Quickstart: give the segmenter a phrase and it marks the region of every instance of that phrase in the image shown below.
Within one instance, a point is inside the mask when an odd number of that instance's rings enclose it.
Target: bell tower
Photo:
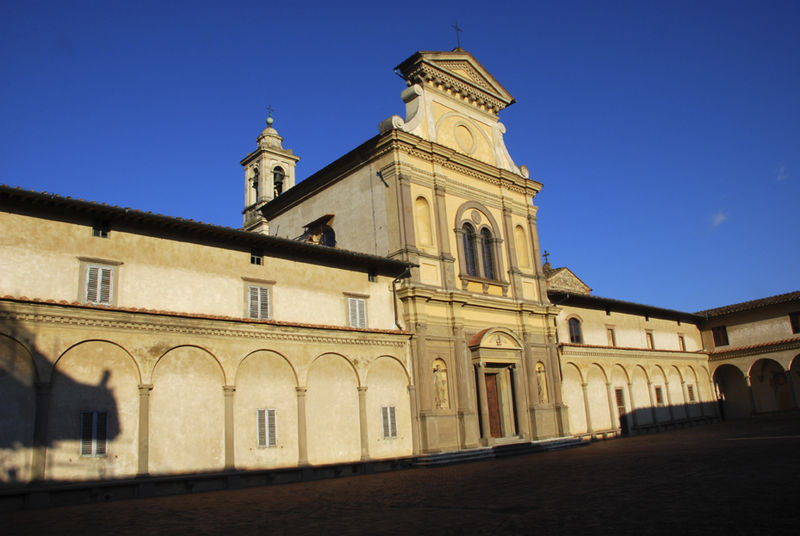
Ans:
[[[271,106],[266,121],[267,126],[258,137],[256,150],[248,154],[240,163],[243,167],[245,178],[245,206],[243,212],[243,230],[267,234],[269,230],[268,221],[262,216],[260,208],[273,199],[295,185],[295,166],[301,157],[295,155],[291,149],[283,149],[282,144],[283,139],[273,127],[273,120]]]

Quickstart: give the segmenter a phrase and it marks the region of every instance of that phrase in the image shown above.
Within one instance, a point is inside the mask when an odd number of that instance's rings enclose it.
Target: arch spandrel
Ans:
[[[47,373],[43,380],[48,382],[52,382],[54,375],[62,361],[66,356],[70,355],[79,348],[86,345],[97,343],[108,345],[121,351],[128,359],[131,365],[134,367],[139,383],[142,383],[142,374],[140,366],[138,362],[125,347],[115,342],[103,339],[88,339],[79,342],[72,345],[59,355],[54,362],[51,368]]]

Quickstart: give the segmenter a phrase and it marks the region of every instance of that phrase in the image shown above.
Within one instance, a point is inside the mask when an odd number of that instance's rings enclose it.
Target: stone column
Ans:
[[[149,472],[149,395],[153,388],[153,384],[141,384],[138,386],[139,392],[139,411],[138,434],[138,459],[137,476],[146,476]]]
[[[416,251],[416,244],[414,224],[414,206],[410,191],[410,182],[409,178],[399,173],[398,180],[399,189],[398,194],[398,202],[400,213],[400,225],[402,245],[403,249],[414,248]]]
[[[685,419],[689,420],[691,416],[690,411],[690,404],[688,399],[687,386],[685,380],[681,380],[681,386],[683,398],[683,403],[685,415]]]
[[[235,391],[235,386],[223,385],[224,397],[225,425],[225,470],[231,470],[235,469],[234,418],[233,396]]]
[[[751,407],[751,413],[756,415],[757,411],[757,406],[755,397],[752,386],[751,378],[748,374],[745,378],[745,382],[748,389],[750,395]]]
[[[36,396],[36,408],[34,426],[32,461],[31,462],[31,480],[35,482],[45,480],[45,474],[46,456],[48,427],[49,425],[51,384],[46,382],[35,382]]]
[[[445,194],[446,190],[445,185],[437,181],[434,186],[434,194],[435,198],[434,207],[433,206],[437,241],[440,254],[441,267],[442,287],[449,290],[455,288],[455,283],[454,258],[450,249],[447,215],[445,200]]]
[[[588,398],[588,384],[584,382],[581,384],[584,403],[585,414],[587,426],[587,432],[594,438],[594,429],[592,423],[589,403]]]
[[[484,444],[488,444],[489,439],[491,436],[490,428],[486,386],[485,379],[485,365],[482,363],[476,363],[477,376],[476,380],[478,385],[478,401],[481,420],[481,436]]]
[[[673,403],[671,398],[669,381],[665,379],[665,392],[667,401],[667,405],[669,413],[670,418],[670,422],[675,422],[675,418],[673,408]]]
[[[534,206],[530,206],[528,217],[528,233],[529,231],[532,246],[531,251],[533,258],[532,260],[536,275],[538,286],[537,290],[539,294],[539,300],[543,303],[548,303],[546,283],[546,277],[543,272],[536,221],[536,212],[538,209]]]
[[[420,454],[420,442],[419,437],[420,433],[419,426],[419,419],[416,396],[416,390],[414,385],[408,385],[407,388],[409,396],[409,401],[411,414],[412,454],[416,455]]]
[[[785,376],[788,384],[790,388],[790,392],[792,397],[793,405],[796,410],[799,407],[798,403],[798,399],[795,387],[792,378],[791,373],[791,369],[785,371]]]
[[[298,466],[304,466],[309,465],[308,459],[307,438],[306,403],[307,387],[296,387],[297,404],[298,447]]]
[[[528,404],[526,403],[525,388],[521,378],[520,368],[516,364],[512,364],[510,368],[514,384],[515,396],[515,402],[517,417],[517,432],[520,438],[530,439],[529,422],[526,411]]]
[[[613,395],[613,387],[610,381],[606,383],[607,389],[607,393],[608,403],[610,415],[610,421],[612,429],[619,431],[621,426],[621,424],[618,419],[615,409],[615,398]],[[614,423],[618,423],[615,425]]]
[[[630,410],[631,420],[631,428],[638,428],[638,421],[634,404],[633,389],[633,385],[630,381],[627,384],[628,389]]]
[[[522,299],[523,295],[521,286],[520,273],[516,250],[515,238],[513,232],[513,226],[511,209],[504,205],[503,208],[503,230],[505,235],[506,247],[504,252],[508,259],[512,296],[517,299]]]
[[[359,404],[360,431],[361,449],[361,460],[365,461],[369,460],[368,443],[367,414],[366,394],[367,388],[366,386],[358,386]]]
[[[648,381],[648,391],[650,402],[650,406],[653,423],[656,424],[658,423],[656,410],[653,391],[653,385],[651,381]]]

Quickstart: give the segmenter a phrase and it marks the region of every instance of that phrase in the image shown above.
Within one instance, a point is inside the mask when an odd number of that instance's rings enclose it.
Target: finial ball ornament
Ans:
[[[271,126],[274,122],[274,120],[270,115],[266,120],[267,125]]]

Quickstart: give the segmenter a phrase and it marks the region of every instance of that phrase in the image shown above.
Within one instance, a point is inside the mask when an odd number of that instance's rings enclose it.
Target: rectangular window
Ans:
[[[397,437],[396,408],[393,406],[381,406],[382,428],[383,439],[391,439]]]
[[[615,388],[615,395],[617,407],[620,408],[624,409],[625,406],[623,389],[619,388]]]
[[[720,326],[712,328],[713,339],[715,346],[724,346],[729,344],[726,326]]]
[[[664,406],[664,401],[662,388],[661,386],[657,386],[655,387],[655,391],[656,405],[659,406]]]
[[[366,300],[363,298],[359,298],[347,297],[348,315],[349,327],[363,328],[367,328],[366,305]]]
[[[615,348],[616,344],[615,332],[614,328],[607,328],[607,333],[608,345]]]
[[[106,455],[107,437],[107,413],[86,411],[80,414],[81,429],[80,432],[81,441],[80,446],[80,455],[83,457],[102,457]]]
[[[108,222],[95,221],[93,225],[92,230],[92,236],[96,237],[105,238],[109,238],[110,226]]]
[[[647,348],[652,349],[654,349],[654,345],[653,334],[651,331],[647,331],[646,334],[646,338]]]
[[[684,335],[678,335],[678,337],[679,347],[681,351],[686,351],[686,348],[685,339]]]
[[[270,319],[270,290],[268,287],[252,286],[248,286],[248,316],[252,319]]]
[[[276,409],[257,409],[257,446],[260,448],[267,448],[276,447],[277,443],[277,434]]]
[[[252,249],[250,259],[251,264],[258,265],[263,265],[263,251],[256,249]]]
[[[795,333],[800,333],[800,312],[794,312],[790,314],[790,321],[791,325],[792,333],[797,334]]]
[[[110,305],[112,303],[113,291],[112,287],[113,275],[113,268],[108,266],[92,265],[86,265],[86,275],[85,302]]]
[[[695,399],[694,386],[690,384],[688,385],[687,386],[687,394],[689,402],[695,402]]]

